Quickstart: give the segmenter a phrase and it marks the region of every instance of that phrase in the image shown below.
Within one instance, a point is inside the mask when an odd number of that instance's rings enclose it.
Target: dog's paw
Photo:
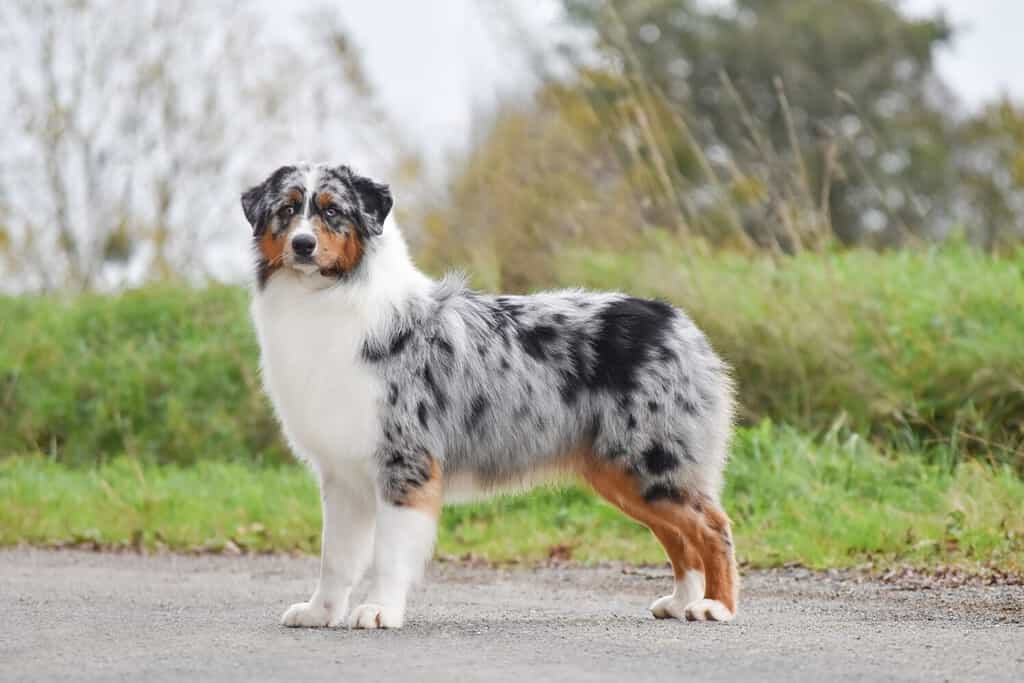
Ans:
[[[692,603],[685,608],[685,618],[690,621],[716,621],[723,622],[732,620],[735,614],[720,601],[711,599],[703,599]]]
[[[664,596],[658,599],[650,606],[650,610],[655,618],[662,619],[667,619],[671,618],[680,619],[685,619],[686,602],[679,600],[674,594]]]
[[[376,629],[380,628],[397,629],[403,627],[404,617],[404,610],[400,608],[371,604],[363,604],[353,610],[349,618],[350,627],[356,629]]]
[[[309,628],[336,627],[344,624],[344,609],[332,609],[331,605],[311,602],[295,603],[286,610],[281,619],[281,624],[288,627],[302,627]]]

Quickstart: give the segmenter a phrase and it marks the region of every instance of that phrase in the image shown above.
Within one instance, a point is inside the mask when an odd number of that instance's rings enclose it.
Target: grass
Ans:
[[[739,432],[724,501],[734,519],[739,557],[755,567],[797,562],[813,567],[843,567],[871,561],[878,567],[900,562],[926,566],[940,563],[968,568],[993,567],[1008,571],[1024,570],[1024,520],[1018,508],[1024,497],[1024,483],[1006,467],[995,468],[972,461],[943,467],[914,454],[882,455],[857,437],[812,439],[768,422]],[[319,551],[319,507],[313,478],[298,466],[257,466],[245,462],[203,461],[190,466],[146,463],[122,456],[79,469],[41,456],[0,460],[0,544],[77,542],[157,548],[219,550],[229,543],[254,551]],[[589,493],[575,487],[450,508],[444,514],[438,552],[445,555],[472,555],[496,562],[543,559],[553,554],[586,562],[614,559],[637,563],[663,563],[662,551],[647,531]]]
[[[867,436],[883,448],[959,457],[967,455],[1024,469],[1024,358],[1019,343],[1024,324],[1024,277],[1020,261],[994,259],[967,249],[888,253],[857,251],[777,259],[689,253],[672,240],[654,238],[648,248],[621,253],[578,251],[562,253],[560,283],[619,289],[663,298],[683,306],[708,333],[715,347],[734,365],[746,425],[767,418],[821,435],[838,423]],[[42,452],[60,462],[86,466],[118,453],[149,462],[186,464],[208,459],[283,464],[290,460],[259,384],[256,344],[247,315],[247,294],[243,289],[155,287],[111,297],[45,298],[0,298],[0,456]]]

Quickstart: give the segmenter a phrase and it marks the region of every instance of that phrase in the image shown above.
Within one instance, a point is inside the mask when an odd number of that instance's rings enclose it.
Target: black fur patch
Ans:
[[[638,371],[664,348],[663,341],[671,323],[677,317],[674,309],[666,303],[632,298],[627,298],[607,305],[597,316],[601,323],[601,328],[594,345],[595,358],[592,383],[593,387],[624,394],[636,390]]]
[[[472,399],[470,412],[466,419],[466,426],[469,431],[474,431],[478,426],[485,413],[490,406],[490,402],[485,396],[478,394]]]
[[[372,345],[368,342],[364,344],[362,351],[363,358],[367,361],[373,363],[377,363],[402,352],[412,336],[412,330],[408,329],[403,329],[393,337],[389,346],[386,350],[374,345]]]
[[[572,405],[586,386],[589,370],[586,366],[586,358],[584,352],[587,342],[582,332],[577,332],[568,339],[569,366],[561,372],[563,380],[560,390],[562,400],[567,404]]]
[[[555,328],[549,325],[538,325],[532,328],[521,328],[517,330],[517,337],[520,344],[526,353],[537,360],[542,361],[547,358],[547,348],[554,340],[558,338],[558,333]]]
[[[393,383],[389,383],[388,398],[388,403],[393,406],[396,405],[398,397],[398,388],[397,384]]]
[[[427,428],[428,410],[426,405],[424,402],[420,401],[417,406],[417,416],[420,423],[422,427]]]
[[[654,475],[661,475],[679,466],[679,460],[675,455],[668,451],[660,443],[655,443],[643,453],[644,464],[648,472]]]
[[[659,500],[669,500],[677,502],[682,502],[684,498],[678,490],[668,485],[661,483],[657,483],[645,490],[643,494],[644,500],[649,503]]]
[[[431,393],[438,411],[443,414],[447,409],[447,397],[436,382],[431,371],[430,367],[425,365],[422,371],[423,377],[428,389]]]
[[[442,337],[434,337],[433,340],[434,345],[437,346],[440,351],[449,356],[454,356],[454,349],[448,341]]]

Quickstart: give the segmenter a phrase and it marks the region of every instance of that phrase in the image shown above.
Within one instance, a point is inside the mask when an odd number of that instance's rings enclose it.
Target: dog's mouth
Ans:
[[[313,275],[321,270],[312,257],[302,256],[293,256],[289,265],[294,270],[304,275]]]
[[[316,275],[326,278],[338,278],[341,274],[340,269],[335,265],[321,265],[316,262],[314,258],[308,257],[293,256],[288,264],[292,270],[304,276],[309,277]]]

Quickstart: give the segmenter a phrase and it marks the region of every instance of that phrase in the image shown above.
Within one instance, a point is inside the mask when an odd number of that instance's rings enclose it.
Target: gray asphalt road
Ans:
[[[754,573],[745,577],[740,617],[730,625],[653,620],[646,605],[669,588],[668,572],[626,573],[619,569],[554,569],[498,571],[447,564],[433,567],[428,583],[417,593],[406,628],[400,631],[295,630],[279,627],[276,620],[288,603],[308,597],[318,565],[314,559],[111,555],[64,551],[0,551],[0,680],[146,680],[516,681],[781,680],[1024,680],[1024,587],[968,588],[913,591],[802,572]]]

